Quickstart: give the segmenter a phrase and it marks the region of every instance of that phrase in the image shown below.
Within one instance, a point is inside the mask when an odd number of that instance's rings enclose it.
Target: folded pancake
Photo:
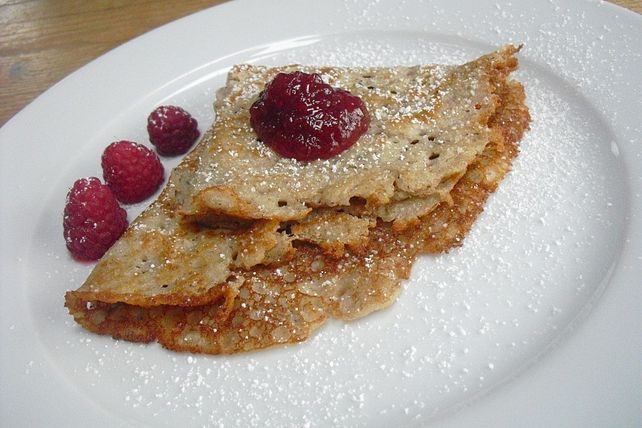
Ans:
[[[369,233],[380,218],[399,231],[414,224],[443,201],[448,201],[450,191],[469,165],[496,135],[489,121],[497,113],[509,73],[517,67],[516,47],[509,46],[462,66],[431,66],[370,69],[319,69],[334,84],[344,85],[363,97],[373,118],[369,133],[341,155],[327,161],[303,162],[280,158],[252,136],[247,110],[267,79],[281,69],[250,66],[236,66],[217,102],[217,121],[198,145],[171,174],[168,184],[157,200],[137,218],[123,236],[102,258],[75,296],[85,301],[119,302],[146,307],[162,305],[196,306],[224,299],[229,302],[245,277],[237,272],[258,266],[285,263],[297,253],[295,243],[313,244],[331,257],[341,257],[347,249],[361,255],[368,251]],[[193,217],[188,210],[194,199],[212,202],[212,190],[225,209],[219,210],[205,204],[207,210]],[[308,204],[329,205],[311,208]],[[276,218],[260,217],[268,213]],[[300,216],[298,220],[282,220]]]
[[[295,245],[296,256],[280,266],[259,265],[251,269],[232,269],[230,280],[222,285],[220,296],[207,304],[187,307],[169,304],[147,307],[126,303],[89,300],[79,292],[67,292],[66,305],[77,322],[90,331],[132,341],[145,342],[155,341],[172,350],[218,354],[242,352],[305,340],[330,317],[347,320],[358,318],[390,305],[399,293],[402,280],[408,276],[414,260],[421,252],[438,253],[462,244],[463,239],[482,210],[486,200],[509,170],[513,159],[517,154],[517,145],[530,120],[521,84],[509,81],[499,93],[498,106],[489,123],[492,133],[491,141],[469,167],[450,193],[450,201],[440,203],[436,209],[412,226],[400,232],[391,223],[377,220],[360,251],[347,250],[340,258],[332,257],[319,246],[300,242]]]
[[[506,47],[460,66],[433,65],[385,68],[346,68],[290,66],[271,68],[253,65],[238,65],[230,71],[227,84],[218,95],[216,103],[217,119],[213,130],[198,148],[191,167],[183,170],[181,209],[183,215],[195,219],[212,216],[285,221],[301,220],[316,208],[349,209],[355,201],[360,202],[361,213],[373,214],[387,221],[407,222],[426,214],[445,198],[471,162],[481,153],[492,137],[488,121],[497,108],[497,91],[517,64],[514,54],[519,50],[513,46]],[[249,120],[250,107],[268,82],[278,73],[296,71],[320,73],[326,83],[349,91],[364,100],[370,115],[370,128],[350,149],[330,159],[304,162],[282,157],[258,140]]]

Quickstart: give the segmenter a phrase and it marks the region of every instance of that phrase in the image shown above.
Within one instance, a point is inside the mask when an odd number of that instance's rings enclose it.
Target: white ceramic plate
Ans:
[[[608,4],[593,2],[470,1],[465,3],[404,1],[247,1],[232,2],[182,19],[124,45],[75,72],[33,102],[0,130],[1,230],[0,422],[7,426],[426,426],[641,427],[640,388],[642,241],[642,17]],[[67,190],[79,176],[100,175],[99,156],[106,144],[121,138],[146,142],[145,119],[150,110],[162,103],[179,104],[194,114],[204,130],[214,119],[210,104],[230,65],[242,62],[348,65],[384,65],[466,61],[508,42],[524,44],[518,77],[525,85],[533,121],[513,170],[490,201],[462,248],[442,256],[421,258],[396,305],[355,323],[330,323],[304,345],[227,357],[175,354],[154,345],[132,344],[90,334],[77,327],[63,307],[63,293],[80,285],[92,266],[71,261],[62,239],[61,215]],[[130,207],[130,220],[143,207]]]

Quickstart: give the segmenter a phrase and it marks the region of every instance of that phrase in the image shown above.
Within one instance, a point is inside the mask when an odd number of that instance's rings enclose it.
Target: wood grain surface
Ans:
[[[28,103],[52,85],[83,65],[111,49],[141,34],[173,20],[226,1],[222,0],[184,0],[172,2],[161,0],[114,0],[108,1],[86,0],[0,0],[0,127]],[[642,0],[613,0],[616,4],[642,14]]]

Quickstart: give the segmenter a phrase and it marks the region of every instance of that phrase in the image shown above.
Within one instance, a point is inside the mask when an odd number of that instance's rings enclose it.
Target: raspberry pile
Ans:
[[[63,222],[64,236],[67,248],[75,258],[85,261],[90,261],[99,259],[123,233],[128,226],[127,213],[119,204],[110,188],[102,184],[98,178],[92,177],[77,180],[67,195],[67,201],[64,211]]]
[[[266,87],[250,110],[251,124],[260,140],[282,156],[308,162],[317,159],[328,159],[351,147],[367,130],[369,125],[369,117],[364,101],[347,91],[334,88],[324,82],[319,74],[309,74],[297,71],[292,73],[279,73]]]
[[[160,106],[153,111],[148,117],[147,126],[150,142],[155,146],[158,153],[164,156],[172,156],[186,153],[200,135],[197,122],[191,115],[180,107],[172,106]]]
[[[142,201],[153,194],[163,182],[164,170],[159,158],[156,154],[144,146],[130,141],[119,141],[113,143],[106,148],[101,159],[104,180],[114,193],[117,199],[124,203],[134,203]]]
[[[141,202],[156,192],[164,179],[164,168],[157,154],[143,145],[130,141],[122,140],[110,144],[104,151],[101,157],[104,185],[97,177],[83,178],[76,181],[67,196],[63,219],[63,233],[67,248],[76,259],[84,261],[98,260],[126,230],[128,223],[126,211],[119,205],[119,201],[126,204]],[[160,155],[173,155],[185,153],[193,144],[200,134],[196,120],[182,108],[173,106],[160,106],[149,115],[147,128],[150,140]]]

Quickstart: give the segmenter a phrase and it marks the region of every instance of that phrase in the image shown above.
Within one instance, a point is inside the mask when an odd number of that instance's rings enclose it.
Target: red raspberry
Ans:
[[[159,154],[166,156],[178,155],[186,153],[200,135],[197,122],[191,115],[180,107],[172,106],[160,106],[149,115],[147,127],[150,141],[156,148]]]
[[[124,203],[134,203],[142,201],[153,194],[164,180],[164,169],[157,155],[145,146],[128,141],[120,141],[113,143],[106,148],[101,159],[104,180],[114,193],[118,200]]]
[[[122,234],[128,226],[127,215],[126,211],[121,208],[109,187],[102,184],[97,177],[77,179],[67,196],[67,202],[64,210],[63,225],[65,242],[67,247],[74,257],[81,260],[97,260],[105,253]]]
[[[319,74],[308,74],[297,71],[289,74],[279,73],[267,86],[250,109],[250,121],[259,139],[282,156],[304,161],[319,159],[328,159],[351,147],[367,130],[369,125],[369,116],[364,102],[358,97],[344,90],[334,88],[323,82]]]

